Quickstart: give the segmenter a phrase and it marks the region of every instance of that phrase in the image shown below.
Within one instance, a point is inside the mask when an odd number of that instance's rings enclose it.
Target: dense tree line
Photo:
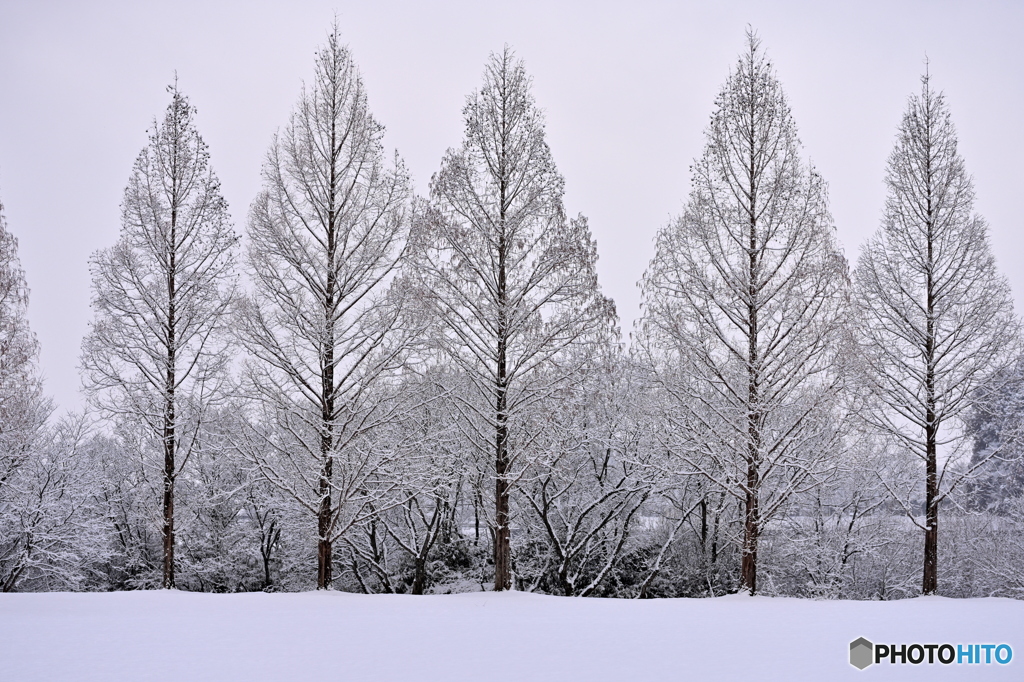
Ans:
[[[355,62],[334,28],[317,54],[315,74],[265,156],[263,182],[240,236],[235,233],[192,105],[177,86],[128,177],[119,241],[92,256],[94,320],[81,348],[88,412],[55,418],[36,369],[37,344],[26,323],[28,289],[0,208],[0,586],[1,590],[177,588],[204,591],[332,589],[415,594],[488,589],[625,597],[717,595],[732,592],[885,599],[923,594],[1024,596],[1023,362],[1009,285],[998,273],[945,100],[926,73],[901,122],[885,173],[888,196],[881,225],[850,269],[836,238],[824,179],[803,157],[795,122],[775,70],[753,33],[716,99],[683,213],[660,230],[642,286],[643,312],[627,342],[596,276],[597,247],[584,216],[570,217],[526,68],[509,48],[492,55],[463,110],[465,138],[445,154],[424,198],[416,196],[401,157],[388,155]]]

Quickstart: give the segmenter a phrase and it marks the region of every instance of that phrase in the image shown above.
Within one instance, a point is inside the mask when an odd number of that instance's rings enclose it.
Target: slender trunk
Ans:
[[[931,157],[929,144],[927,148],[926,171],[927,209],[928,223],[926,227],[927,247],[926,299],[925,378],[925,423],[926,494],[925,505],[926,520],[922,593],[926,595],[934,594],[937,590],[938,528],[938,500],[937,445],[938,427],[936,411],[935,385],[936,381],[935,358],[936,346],[934,318],[935,298],[933,277],[934,255],[931,187],[932,183],[930,163]],[[930,128],[927,134],[930,142]]]
[[[926,373],[926,436],[925,440],[926,462],[926,525],[924,541],[924,557],[922,593],[926,595],[936,594],[937,589],[938,527],[938,486],[937,463],[937,437],[938,427],[935,411],[935,376],[934,365],[932,361],[934,333],[930,309],[929,311],[927,343],[928,349],[928,365]],[[931,289],[929,285],[929,308],[931,308]]]
[[[752,108],[749,136],[750,156],[748,170],[748,180],[750,188],[748,262],[747,338],[748,344],[747,370],[748,376],[746,478],[744,508],[744,532],[741,565],[742,585],[752,596],[756,591],[757,553],[760,528],[759,507],[760,469],[762,414],[760,405],[759,304],[759,279],[757,218],[755,201],[757,181],[754,153],[756,138],[754,129],[755,113]],[[755,103],[752,96],[751,107]]]
[[[752,464],[748,469],[748,490],[745,501],[745,517],[741,569],[743,587],[752,595],[756,593],[757,554],[760,527],[758,513],[758,498],[756,490],[757,480],[757,471],[756,466]]]
[[[273,584],[271,570],[271,560],[274,546],[279,538],[280,532],[276,527],[276,522],[271,522],[269,528],[269,533],[265,534],[261,546],[261,553],[264,572],[264,576],[263,589],[269,589]]]
[[[699,504],[701,524],[700,531],[700,542],[702,553],[706,555],[707,547],[708,529],[707,506],[706,496],[702,496],[701,500]]]
[[[323,301],[324,335],[321,356],[321,440],[320,444],[321,468],[317,490],[320,502],[317,514],[318,538],[317,565],[317,589],[328,589],[332,581],[332,532],[334,509],[332,503],[332,482],[334,458],[334,431],[335,405],[334,377],[335,357],[335,337],[334,328],[336,300],[336,230],[337,212],[334,204],[336,187],[338,182],[336,164],[337,149],[336,116],[331,116],[331,150],[327,220],[326,288]]]
[[[318,493],[320,501],[317,517],[318,524],[317,589],[327,589],[332,581],[332,544],[330,536],[332,515],[331,494],[331,481],[333,470],[333,459],[330,454],[330,435],[323,435],[321,439],[321,450],[323,461],[318,483]]]
[[[935,428],[929,428],[926,447],[928,451],[926,469],[926,524],[924,548],[924,563],[922,593],[926,595],[936,594],[937,588],[938,530],[938,484],[936,454]]]
[[[719,530],[723,508],[725,501],[725,495],[724,491],[719,494],[719,499],[714,513],[711,540],[711,557],[710,561],[712,570],[717,571],[718,546]]]
[[[332,544],[331,537],[333,509],[331,483],[333,472],[333,435],[332,422],[334,409],[333,382],[333,343],[325,343],[322,372],[322,414],[320,451],[322,460],[317,490],[320,502],[317,515],[318,533],[317,572],[317,589],[328,589],[332,581]],[[334,280],[329,273],[328,282]]]
[[[171,218],[168,248],[169,254],[166,280],[168,299],[166,327],[166,343],[163,430],[162,436],[164,455],[163,484],[163,520],[162,529],[163,551],[163,564],[162,587],[167,590],[175,588],[174,553],[175,536],[174,529],[174,508],[176,425],[175,395],[176,387],[176,272],[177,175],[177,152],[172,162]],[[178,131],[174,129],[175,142],[179,139]]]
[[[499,165],[499,204],[500,218],[499,223],[497,292],[498,314],[497,360],[496,375],[496,459],[494,561],[495,566],[494,589],[497,591],[511,589],[511,557],[509,515],[510,510],[508,472],[509,466],[508,439],[508,416],[507,393],[508,388],[507,359],[508,330],[506,252],[508,247],[505,222],[507,206],[505,167],[505,134],[506,128],[503,110],[503,131],[501,155]]]
[[[476,485],[475,488],[473,497],[474,503],[474,545],[479,546],[480,528],[480,521],[479,517],[480,509],[482,506],[482,494],[480,485]]]
[[[163,551],[163,566],[162,587],[166,589],[173,589],[175,585],[174,564],[174,486],[175,482],[174,431],[173,421],[174,417],[173,398],[170,398],[165,405],[164,450],[163,495],[163,520],[162,529]]]
[[[496,486],[495,490],[496,524],[494,539],[495,590],[506,590],[511,588],[511,560],[509,514],[509,487],[507,478],[508,468],[506,399],[504,387],[499,386],[497,406],[498,420],[496,438]],[[498,366],[503,369],[503,356]]]

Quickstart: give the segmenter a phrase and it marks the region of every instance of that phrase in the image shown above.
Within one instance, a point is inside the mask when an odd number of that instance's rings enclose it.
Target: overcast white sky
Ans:
[[[30,319],[41,343],[47,391],[65,408],[79,408],[78,347],[91,317],[88,256],[117,240],[121,196],[135,158],[147,141],[147,129],[169,102],[165,89],[177,70],[180,86],[198,109],[198,120],[238,231],[244,233],[247,208],[260,186],[260,166],[273,132],[284,125],[335,13],[363,74],[373,113],[387,128],[385,144],[401,153],[423,193],[445,150],[461,142],[464,97],[478,87],[487,55],[508,42],[526,62],[556,162],[567,181],[566,210],[587,215],[598,244],[602,286],[617,302],[623,330],[629,332],[640,308],[637,283],[653,253],[654,233],[680,210],[689,190],[689,165],[702,151],[704,130],[717,92],[742,48],[747,23],[759,31],[789,98],[807,155],[830,184],[832,212],[848,258],[854,260],[864,239],[877,228],[884,199],[884,167],[907,96],[917,89],[927,54],[935,84],[948,98],[968,169],[976,179],[977,211],[988,220],[999,264],[1011,280],[1019,311],[1024,309],[1024,237],[1020,201],[1024,184],[1024,60],[1020,46],[1024,13],[1022,2],[793,2],[403,2],[337,0],[276,2],[65,2],[0,0],[0,193],[10,230],[16,235],[31,292]]]

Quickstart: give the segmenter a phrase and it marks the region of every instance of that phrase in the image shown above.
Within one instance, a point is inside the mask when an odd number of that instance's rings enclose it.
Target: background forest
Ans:
[[[826,181],[806,158],[780,79],[753,31],[714,102],[682,212],[659,231],[642,289],[642,318],[626,333],[597,280],[597,245],[584,215],[570,216],[526,67],[509,46],[493,54],[463,108],[464,138],[445,153],[424,197],[418,196],[400,156],[388,154],[353,57],[335,26],[316,53],[315,71],[266,152],[261,190],[241,227],[232,225],[195,108],[176,81],[127,179],[118,241],[91,256],[93,321],[82,345],[80,366],[89,408],[57,418],[37,372],[37,343],[27,325],[28,287],[18,262],[17,243],[0,215],[0,583],[2,591],[172,588],[216,592],[322,589],[416,594],[491,589],[612,597],[710,596],[740,591],[821,598],[890,599],[922,594],[1024,597],[1024,466],[1020,428],[1024,414],[1024,359],[1009,285],[996,266],[947,104],[927,69],[909,97],[885,169],[886,200],[879,229],[849,264],[834,234]]]

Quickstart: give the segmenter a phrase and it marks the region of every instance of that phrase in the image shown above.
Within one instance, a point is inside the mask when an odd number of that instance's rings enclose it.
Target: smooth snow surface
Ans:
[[[924,598],[892,602],[817,601],[736,596],[717,598],[637,601],[565,598],[515,593],[478,593],[423,597],[329,593],[215,595],[158,590],[157,592],[0,594],[0,680],[136,681],[387,680],[473,681],[733,680],[1024,679],[1024,602],[1002,599],[961,600]],[[861,635],[876,643],[1010,643],[1015,657],[1009,665],[874,665],[861,672],[848,664],[849,643]]]

